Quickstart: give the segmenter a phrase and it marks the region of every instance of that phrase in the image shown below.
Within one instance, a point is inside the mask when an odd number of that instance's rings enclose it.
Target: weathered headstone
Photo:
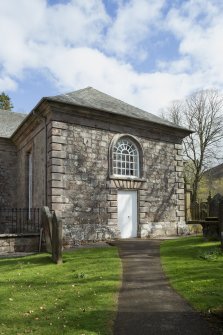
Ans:
[[[62,262],[62,221],[57,219],[55,212],[53,212],[52,221],[52,256],[53,262],[55,262],[57,264],[61,264]]]
[[[62,224],[61,220],[58,220],[54,211],[52,214],[47,206],[46,208],[46,206],[42,208],[42,220],[43,228],[46,244],[46,251],[52,253],[52,258],[53,262],[57,264],[61,264],[62,262]]]
[[[52,215],[48,207],[44,206],[43,208],[42,206],[42,212],[41,210],[42,216],[42,221],[43,233],[45,240],[45,244],[46,251],[51,253],[52,251]]]

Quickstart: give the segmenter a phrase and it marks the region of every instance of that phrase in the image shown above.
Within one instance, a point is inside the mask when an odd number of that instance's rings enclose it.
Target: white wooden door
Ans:
[[[120,190],[119,192],[118,190],[118,198],[117,196],[118,204],[118,226],[120,230],[122,239],[123,238],[137,237],[137,191],[124,191]]]

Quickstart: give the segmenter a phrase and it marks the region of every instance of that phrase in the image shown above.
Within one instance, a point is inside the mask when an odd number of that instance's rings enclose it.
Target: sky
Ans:
[[[223,0],[81,0],[0,0],[0,92],[4,91],[11,97],[15,112],[29,113],[43,96],[51,96],[70,92],[90,86],[147,111],[158,115],[173,100],[182,99],[195,91],[203,89],[216,89],[223,90]]]

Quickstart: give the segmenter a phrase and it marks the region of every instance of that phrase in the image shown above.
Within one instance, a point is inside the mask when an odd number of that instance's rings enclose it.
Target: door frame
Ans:
[[[120,191],[129,192],[134,191],[136,194],[137,199],[136,200],[136,208],[137,212],[136,219],[136,236],[134,237],[128,237],[131,238],[137,238],[139,233],[139,219],[140,215],[139,210],[139,191],[138,189],[126,188],[121,188],[117,189],[117,225],[119,229],[118,214],[118,192]],[[125,239],[125,238],[120,236],[120,238]]]

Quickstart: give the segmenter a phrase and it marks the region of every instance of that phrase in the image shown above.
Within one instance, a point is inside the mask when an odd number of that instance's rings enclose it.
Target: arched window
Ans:
[[[112,151],[113,157],[112,161],[113,163],[112,165],[113,175],[116,176],[140,177],[139,160],[139,154],[138,149],[134,142],[127,137],[121,137],[115,144],[113,147],[113,153]]]

